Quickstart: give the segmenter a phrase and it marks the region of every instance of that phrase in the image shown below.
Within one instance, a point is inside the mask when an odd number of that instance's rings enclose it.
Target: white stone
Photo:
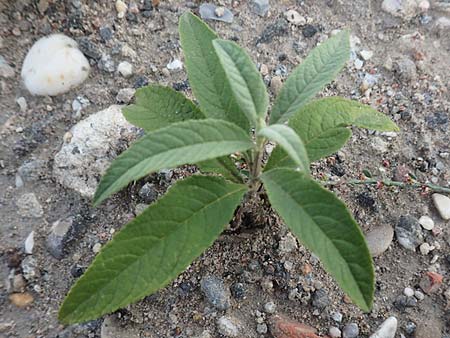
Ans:
[[[118,18],[123,18],[125,15],[127,11],[128,7],[125,2],[121,1],[122,0],[117,0],[115,4],[115,7],[118,14],[117,15]]]
[[[295,25],[305,25],[306,23],[306,19],[296,11],[294,10],[289,10],[284,13],[285,18],[291,23]]]
[[[27,237],[24,243],[24,252],[27,254],[32,254],[32,253],[34,246],[34,231],[31,231],[29,235]]]
[[[402,19],[409,20],[424,10],[421,8],[426,6],[425,4],[421,4],[422,1],[418,0],[384,0],[382,3],[382,10],[394,16],[404,18]]]
[[[447,196],[440,194],[436,193],[432,195],[432,197],[434,204],[440,215],[444,220],[450,220],[450,200]]]
[[[329,333],[330,337],[335,338],[340,338],[342,333],[340,329],[336,327],[330,327],[329,329]]]
[[[427,255],[436,248],[425,242],[426,243],[421,244],[419,248],[420,251],[422,255]]]
[[[409,297],[413,297],[414,295],[414,290],[412,288],[406,287],[403,292],[405,296]]]
[[[95,253],[99,253],[101,249],[102,246],[101,243],[97,243],[92,247],[92,251]]]
[[[375,333],[370,336],[370,338],[394,338],[397,330],[397,320],[396,318],[392,316],[385,320]]]
[[[358,58],[357,57],[354,61],[354,65],[357,70],[363,69],[362,68],[364,64],[364,62]]]
[[[183,63],[178,59],[174,59],[173,61],[166,65],[167,69],[172,70],[181,70],[183,67]]]
[[[235,322],[235,319],[226,316],[222,316],[217,320],[217,324],[218,332],[224,336],[227,337],[239,337],[240,334],[238,326]]]
[[[26,99],[24,97],[20,97],[16,99],[16,103],[17,103],[21,111],[22,112],[26,112],[27,108],[28,108]]]
[[[90,67],[87,59],[78,48],[77,43],[72,39],[62,34],[55,34],[41,38],[31,47],[26,56],[23,65],[21,75],[27,89],[34,95],[57,95],[68,91],[84,82],[89,74]]]
[[[264,311],[269,314],[274,314],[276,310],[276,304],[274,302],[270,301],[271,302],[267,302],[264,306]]]
[[[420,301],[424,299],[425,297],[425,296],[421,291],[417,290],[414,293],[415,298]]]
[[[120,106],[114,105],[106,109],[96,113],[81,121],[71,128],[70,133],[71,137],[66,140],[61,149],[56,155],[54,159],[53,174],[57,181],[65,187],[75,190],[83,196],[90,198],[94,195],[99,179],[104,173],[113,159],[119,154],[119,139],[129,141],[135,138],[135,128],[125,120],[122,114]]]
[[[373,52],[373,51],[366,50],[362,50],[360,53],[361,57],[366,61],[372,58],[374,53]]]
[[[432,230],[434,227],[434,222],[429,216],[423,215],[425,216],[421,216],[419,220],[420,225],[426,230]]]
[[[129,62],[125,61],[119,63],[117,70],[122,76],[126,78],[131,76],[133,73],[133,67]]]

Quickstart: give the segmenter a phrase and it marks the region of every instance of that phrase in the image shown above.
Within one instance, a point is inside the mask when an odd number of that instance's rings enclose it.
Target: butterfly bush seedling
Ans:
[[[397,131],[397,127],[389,118],[368,106],[339,97],[314,98],[318,91],[332,81],[348,60],[350,52],[348,31],[341,31],[315,48],[287,79],[269,111],[269,96],[260,74],[247,53],[233,42],[220,39],[204,22],[190,12],[180,17],[179,31],[189,82],[199,105],[172,89],[154,84],[137,90],[135,104],[124,108],[124,115],[129,122],[145,130],[146,134],[115,159],[101,180],[94,197],[94,204],[97,205],[132,182],[163,169],[189,164],[198,165],[199,173],[178,181],[164,195],[128,224],[104,247],[84,274],[71,289],[60,309],[59,318],[63,323],[75,323],[94,319],[137,301],[168,285],[214,242],[231,221],[236,210],[245,199],[254,198],[263,191],[274,210],[300,242],[319,257],[324,268],[331,274],[342,289],[363,311],[370,311],[374,290],[374,271],[371,257],[361,230],[343,203],[310,176],[310,163],[332,154],[339,150],[351,136],[351,126],[383,131]],[[277,145],[268,160],[264,160],[264,150],[268,141]],[[245,164],[246,172],[239,170],[235,162],[236,154],[240,154]]]

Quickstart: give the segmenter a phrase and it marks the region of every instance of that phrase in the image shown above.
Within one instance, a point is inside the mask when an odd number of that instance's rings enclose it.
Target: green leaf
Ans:
[[[363,234],[343,203],[332,193],[302,173],[291,169],[283,168],[269,171],[265,173],[261,177],[266,189],[270,202],[289,228],[304,245],[319,257],[324,267],[335,279],[343,290],[348,294],[355,304],[365,311],[369,311],[372,305],[374,290],[374,271],[372,261]]]
[[[175,184],[166,195],[146,209],[142,214],[128,224],[104,247],[86,272],[75,284],[64,301],[59,313],[59,319],[64,323],[76,323],[94,319],[125,306],[155,292],[169,283],[187,268],[189,264],[211,245],[231,219],[246,190],[246,186],[228,182],[221,178],[195,175]]]
[[[264,128],[259,131],[259,135],[265,137],[271,141],[275,142],[288,154],[295,164],[297,168],[298,167],[305,173],[309,174],[309,164],[310,164],[305,146],[300,138],[296,133],[296,132],[286,125],[276,124]]]
[[[247,53],[242,48],[232,41],[220,40],[214,40],[213,45],[225,72],[226,77],[230,86],[232,92],[236,101],[250,122],[252,126],[256,126],[258,118],[266,119],[265,117],[269,103],[269,99],[267,94],[266,87],[259,72]]]
[[[398,131],[398,127],[385,115],[377,111],[371,107],[352,100],[345,99],[340,97],[328,97],[313,101],[299,110],[296,114],[291,117],[288,124],[300,137],[303,141],[307,150],[308,156],[311,161],[315,161],[323,157],[331,155],[340,149],[347,141],[351,135],[351,131],[345,127],[353,125],[360,127],[381,131]],[[266,171],[276,167],[295,167],[294,163],[285,151],[277,147],[273,152],[266,166]]]
[[[175,122],[179,122],[192,119],[201,119],[205,117],[196,105],[182,94],[176,91],[171,88],[158,85],[150,85],[145,87],[138,89],[135,96],[136,100],[135,104],[123,108],[122,111],[125,117],[130,123],[143,129],[148,132],[156,130],[169,125]]]
[[[249,130],[249,124],[246,117],[234,99],[221,64],[214,50],[212,41],[218,38],[215,32],[212,31],[201,19],[189,12],[187,12],[181,16],[179,24],[179,31],[181,43],[185,57],[185,63],[191,87],[195,96],[199,102],[200,108],[206,117],[230,121],[240,126],[245,130]]]
[[[222,120],[206,119],[204,120],[193,120],[175,123],[169,126],[150,133],[138,140],[127,150],[115,159],[100,182],[94,197],[94,205],[97,205],[109,196],[124,187],[131,182],[158,170],[174,167],[189,163],[194,163],[230,154],[234,152],[246,150],[254,146],[248,134],[236,125]]]
[[[219,174],[223,176],[230,181],[239,183],[243,183],[243,179],[232,160],[228,156],[224,156],[204,161],[197,163],[197,165],[202,173],[212,173]]]
[[[288,78],[276,100],[273,107],[270,118],[270,124],[285,122],[321,90],[324,86],[332,81],[344,66],[350,55],[349,31],[342,31],[321,44],[312,51],[299,67],[297,67]]]

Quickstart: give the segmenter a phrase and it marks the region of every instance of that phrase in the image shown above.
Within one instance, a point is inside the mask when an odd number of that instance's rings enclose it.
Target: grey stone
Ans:
[[[22,260],[21,265],[23,276],[26,280],[31,281],[37,278],[38,274],[37,267],[37,263],[34,257],[30,255],[29,255]]]
[[[330,327],[329,330],[329,334],[331,338],[337,338],[341,337],[342,333],[340,329],[336,327]]]
[[[256,13],[258,15],[263,17],[266,16],[270,8],[269,0],[252,0],[251,2],[251,6],[252,12]]]
[[[412,60],[407,57],[402,57],[394,63],[394,69],[399,76],[400,79],[407,82],[415,80],[417,76],[417,69],[415,64]]]
[[[68,218],[63,220],[59,220],[53,223],[49,234],[46,241],[46,245],[47,249],[52,256],[58,259],[62,259],[64,255],[64,250],[67,243],[70,239],[70,235],[73,230],[73,218]]]
[[[312,299],[312,305],[316,308],[320,309],[321,310],[325,309],[330,303],[330,300],[325,290],[323,289],[319,289],[314,292]]]
[[[269,314],[274,314],[276,310],[276,304],[273,302],[267,302],[264,306],[264,311]]]
[[[131,325],[127,325],[125,326],[121,325],[119,321],[115,315],[108,315],[103,321],[101,328],[100,337],[103,338],[139,338],[140,336],[139,331]]]
[[[109,166],[111,162],[119,153],[125,149],[129,142],[135,138],[135,133],[136,129],[126,121],[122,114],[120,106],[114,105],[106,109],[92,115],[76,124],[70,131],[71,137],[68,138],[54,158],[53,175],[59,183],[67,188],[73,189],[85,197],[92,198],[97,187],[99,179],[104,173]]]
[[[154,184],[146,182],[139,191],[138,195],[142,200],[145,203],[149,204],[153,202],[157,199],[158,195],[157,191],[155,189]]]
[[[257,328],[256,329],[259,334],[265,334],[269,331],[268,330],[267,324],[263,323],[259,323],[261,324],[257,324]]]
[[[291,252],[297,249],[297,247],[298,247],[296,238],[290,233],[289,232],[286,236],[282,237],[279,243],[279,249],[282,254],[286,254]]]
[[[339,323],[342,322],[343,316],[340,312],[333,312],[332,314],[331,312],[331,317],[334,321]]]
[[[409,20],[420,13],[420,0],[384,0],[382,3],[382,10],[396,17],[402,18],[406,20]]]
[[[6,61],[3,56],[0,55],[0,77],[7,78],[9,78],[14,77],[15,73],[14,68],[11,67]]]
[[[234,318],[229,316],[221,316],[217,321],[217,326],[218,332],[222,335],[226,337],[239,337],[240,335],[239,325],[238,321]]]
[[[37,180],[41,177],[45,175],[47,168],[46,166],[47,162],[43,160],[35,159],[33,160],[29,160],[24,162],[18,169],[18,173],[22,179],[26,182],[36,181]]]
[[[17,200],[16,205],[17,205],[19,214],[24,217],[37,218],[38,218],[42,217],[44,213],[43,209],[36,196],[34,193],[28,193],[24,194]]]
[[[205,3],[200,6],[199,11],[200,15],[203,20],[211,20],[220,21],[228,23],[232,23],[234,18],[233,14],[229,9],[222,7],[217,6],[213,4],[207,3]],[[222,14],[220,15],[217,14]]]
[[[395,228],[395,234],[398,241],[400,245],[406,249],[413,251],[421,244],[423,243],[423,236],[420,224],[416,218],[408,215],[406,216],[401,216],[399,221]]]
[[[116,97],[116,101],[119,103],[123,103],[127,104],[130,103],[134,96],[136,91],[134,88],[123,88],[121,89],[120,89]]]
[[[359,333],[359,329],[357,324],[355,323],[350,323],[346,325],[345,325],[342,332],[343,334],[343,338],[354,338],[358,337]]]
[[[223,280],[215,276],[206,276],[200,281],[201,289],[209,303],[219,310],[227,310],[230,306],[230,296],[229,292],[225,288]]]
[[[393,228],[389,225],[382,225],[384,226],[377,227],[373,229],[366,234],[365,235],[367,244],[372,257],[377,257],[384,253],[389,247],[393,239],[394,233]]]
[[[370,338],[394,338],[396,333],[397,327],[397,319],[394,317],[389,317],[384,321],[374,334],[371,335]]]

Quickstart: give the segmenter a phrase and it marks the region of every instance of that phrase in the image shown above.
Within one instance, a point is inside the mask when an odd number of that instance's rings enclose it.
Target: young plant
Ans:
[[[233,217],[234,212],[244,199],[254,198],[264,189],[273,208],[300,242],[319,257],[324,267],[334,278],[355,304],[366,312],[371,308],[374,289],[374,274],[372,261],[361,230],[344,205],[335,195],[313,180],[309,172],[310,162],[332,154],[344,145],[351,135],[350,126],[386,131],[399,130],[385,115],[365,105],[339,97],[328,97],[311,101],[317,92],[333,80],[349,58],[349,32],[342,31],[317,47],[290,75],[268,114],[269,99],[264,82],[247,53],[234,42],[222,40],[197,17],[186,12],[180,19],[180,34],[189,81],[199,106],[172,89],[154,85],[137,90],[135,104],[123,110],[128,121],[145,130],[146,134],[115,160],[102,178],[94,198],[95,206],[133,181],[162,169],[195,163],[202,172],[175,183],[167,193],[128,224],[102,249],[86,272],[71,289],[59,312],[59,319],[65,323],[75,323],[93,319],[116,310],[155,292],[169,283],[181,273],[213,243]],[[249,172],[248,176],[240,173],[229,154],[241,153]],[[265,166],[263,161],[265,146],[268,141],[278,144]]]

